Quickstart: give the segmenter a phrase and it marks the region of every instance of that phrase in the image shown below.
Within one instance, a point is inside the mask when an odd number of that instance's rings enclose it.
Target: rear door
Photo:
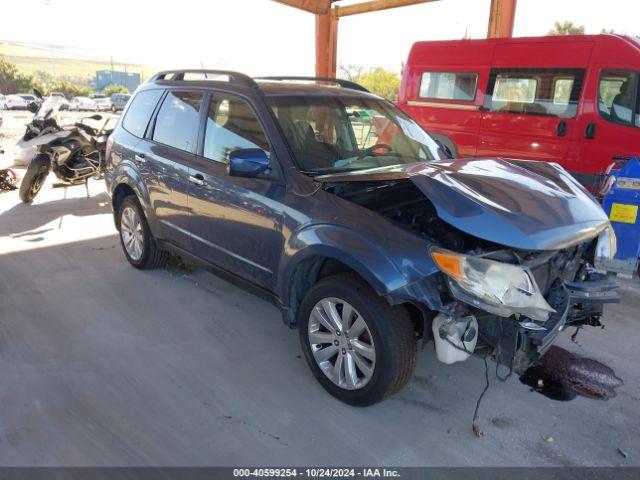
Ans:
[[[493,68],[490,73],[485,100],[480,139],[476,156],[493,157],[497,156],[558,162],[570,170],[575,169],[578,160],[569,154],[572,144],[577,143],[576,115],[582,89],[585,69],[557,68]]]
[[[159,107],[145,139],[137,145],[136,161],[143,166],[145,173],[145,182],[148,189],[152,208],[155,213],[160,229],[159,237],[185,249],[190,249],[188,197],[189,185],[189,165],[194,160],[197,147],[200,111],[203,100],[203,92],[177,89],[167,91]]]
[[[190,169],[190,228],[194,253],[220,267],[267,289],[273,288],[274,277],[283,247],[282,224],[284,206],[281,201],[286,192],[285,185],[265,177],[251,178],[230,177],[227,172],[229,154],[234,150],[246,148],[261,148],[269,155],[274,169],[278,167],[264,128],[252,104],[246,99],[232,94],[213,92],[207,110],[200,156],[195,157]]]

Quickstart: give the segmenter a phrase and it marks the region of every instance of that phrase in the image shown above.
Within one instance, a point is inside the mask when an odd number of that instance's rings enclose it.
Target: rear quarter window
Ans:
[[[423,72],[421,79],[419,97],[442,100],[469,101],[473,101],[475,98],[478,75],[476,73],[460,72]]]
[[[122,122],[123,128],[132,134],[138,137],[143,137],[152,114],[163,92],[162,90],[146,90],[136,94],[128,108]]]

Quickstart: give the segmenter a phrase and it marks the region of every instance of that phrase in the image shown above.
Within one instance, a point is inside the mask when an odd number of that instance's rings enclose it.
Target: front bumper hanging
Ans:
[[[499,318],[497,322],[488,318],[478,318],[481,335],[488,343],[495,347],[498,362],[518,374],[522,374],[528,367],[535,363],[544,355],[554,342],[557,336],[569,325],[599,325],[604,303],[617,303],[621,300],[615,291],[617,284],[605,275],[594,273],[587,280],[558,282],[550,291],[547,300],[556,311],[543,323],[536,323],[511,317],[507,319]]]

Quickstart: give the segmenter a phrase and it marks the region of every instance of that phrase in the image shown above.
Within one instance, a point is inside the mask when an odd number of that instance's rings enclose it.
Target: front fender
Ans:
[[[345,264],[356,272],[380,295],[385,295],[406,285],[406,280],[397,266],[380,246],[366,237],[346,227],[332,224],[313,224],[293,233],[285,246],[285,250],[280,263],[278,281],[278,291],[280,298],[286,302],[289,298],[289,293],[291,286],[291,279],[297,267],[302,261],[315,257],[331,258]]]
[[[114,202],[115,200],[114,196],[120,186],[126,185],[133,190],[141,205],[150,227],[154,236],[158,231],[158,224],[156,215],[151,206],[150,195],[145,183],[142,178],[138,169],[128,162],[123,161],[111,172],[105,175],[105,181],[107,186],[107,190],[112,200],[112,208],[115,214]]]

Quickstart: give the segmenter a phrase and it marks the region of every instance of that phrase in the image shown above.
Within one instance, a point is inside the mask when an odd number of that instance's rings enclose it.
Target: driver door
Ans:
[[[229,176],[227,169],[230,152],[245,148],[261,148],[270,156],[273,168],[277,168],[271,148],[258,117],[250,103],[244,99],[227,93],[214,93],[209,103],[201,152],[190,164],[190,188],[189,192],[190,224],[193,251],[198,256],[238,276],[268,289],[273,289],[275,277],[283,247],[282,222],[284,211],[282,200],[286,192],[285,186],[266,177],[246,178]]]

